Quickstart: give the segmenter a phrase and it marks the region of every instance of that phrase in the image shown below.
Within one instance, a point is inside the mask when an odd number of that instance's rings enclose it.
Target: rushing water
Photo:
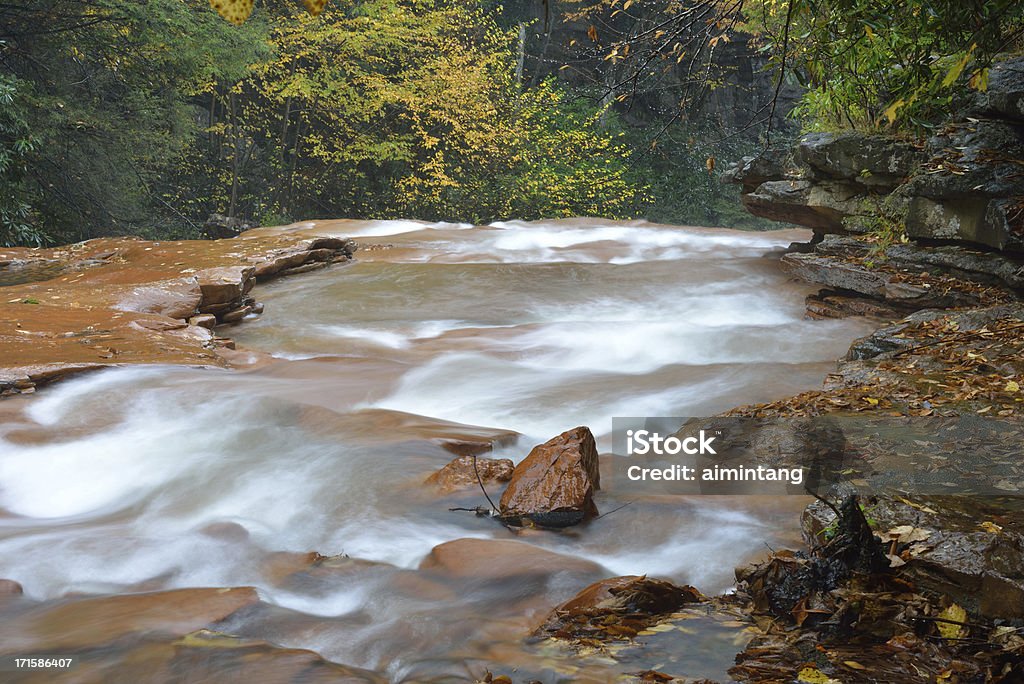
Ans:
[[[533,445],[576,425],[589,425],[607,450],[612,416],[710,415],[741,403],[770,400],[814,387],[866,323],[803,320],[804,286],[788,282],[766,254],[806,235],[796,231],[761,233],[574,220],[475,226],[405,222],[323,222],[314,230],[387,247],[360,251],[357,262],[263,285],[256,292],[267,313],[229,331],[241,347],[271,353],[276,359],[245,371],[157,367],[117,369],[64,382],[33,397],[7,401],[0,416],[0,576],[18,580],[32,599],[52,599],[73,591],[105,593],[199,586],[256,586],[262,599],[260,609],[231,625],[231,632],[316,651],[332,660],[384,672],[395,681],[445,675],[466,678],[474,663],[514,664],[546,681],[582,660],[539,651],[521,640],[550,607],[601,575],[644,573],[693,584],[710,594],[728,589],[734,566],[793,538],[799,500],[742,498],[629,497],[629,492],[601,492],[598,508],[615,513],[563,534],[534,532],[517,540],[601,565],[600,573],[549,570],[510,576],[493,567],[476,577],[447,577],[416,570],[433,546],[459,538],[514,539],[512,533],[485,519],[447,509],[484,503],[478,490],[442,498],[421,482],[452,457],[440,440],[521,434],[495,451],[518,462]],[[730,629],[709,621],[673,651],[678,675],[722,677],[736,649]],[[281,569],[300,567],[297,554],[311,551],[371,561],[296,579]],[[622,667],[596,660],[587,671],[595,682]]]

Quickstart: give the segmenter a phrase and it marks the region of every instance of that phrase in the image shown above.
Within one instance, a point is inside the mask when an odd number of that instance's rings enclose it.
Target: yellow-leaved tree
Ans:
[[[210,0],[211,6],[225,19],[233,24],[240,25],[248,19],[252,12],[254,5],[254,0]],[[311,15],[318,16],[326,6],[328,0],[302,0],[302,4]]]
[[[210,158],[193,160],[211,170],[211,182],[205,196],[218,198],[209,211],[260,217],[263,222],[313,215],[377,218],[400,216],[478,222],[499,218],[583,215],[626,216],[645,200],[643,189],[627,180],[629,153],[615,133],[605,128],[598,110],[571,103],[553,83],[545,82],[523,91],[515,80],[514,36],[480,8],[458,0],[335,0],[334,10],[314,21],[298,12],[275,16],[268,33],[269,58],[252,63],[246,78],[209,84]],[[192,193],[198,188],[194,179],[187,186]]]

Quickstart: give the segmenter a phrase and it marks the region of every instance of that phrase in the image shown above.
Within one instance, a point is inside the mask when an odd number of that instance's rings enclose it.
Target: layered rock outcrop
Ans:
[[[1024,116],[1021,112],[1024,83],[1024,58],[1016,58],[993,66],[987,91],[976,95],[973,103],[960,116],[925,140],[919,141],[890,136],[855,133],[814,133],[803,136],[793,150],[772,151],[755,158],[746,158],[725,174],[727,179],[743,186],[742,202],[751,213],[765,218],[810,227],[817,233],[872,233],[885,221],[903,227],[909,238],[978,245],[1019,254],[1024,253]]]
[[[351,240],[303,234],[265,232],[226,240],[153,242],[130,238],[104,238],[53,249],[12,248],[0,250],[0,284],[6,284],[0,303],[0,345],[5,351],[0,363],[0,395],[34,390],[37,386],[74,373],[116,365],[135,363],[175,363],[218,366],[229,364],[221,351],[234,343],[214,335],[213,328],[219,324],[234,323],[263,310],[250,291],[258,281],[350,260],[356,246]]]

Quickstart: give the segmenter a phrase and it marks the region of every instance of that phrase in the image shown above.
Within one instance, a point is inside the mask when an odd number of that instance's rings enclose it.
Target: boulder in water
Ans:
[[[481,483],[496,482],[508,482],[512,476],[514,468],[511,459],[498,459],[482,458],[471,456],[462,456],[453,460],[439,470],[428,477],[425,483],[435,485],[442,493],[447,493],[472,486],[478,486],[477,473]]]
[[[501,499],[499,507],[502,518],[512,524],[532,524],[544,527],[564,527],[574,525],[596,516],[598,511],[593,499],[594,492],[600,489],[598,455],[593,435],[588,427],[577,427],[533,448],[529,455],[515,468],[508,486]]]
[[[624,576],[602,580],[588,586],[573,598],[554,609],[545,622],[535,633],[539,636],[550,636],[566,639],[597,638],[632,638],[640,631],[689,603],[697,603],[707,599],[692,586],[679,586],[665,581],[639,576]]]

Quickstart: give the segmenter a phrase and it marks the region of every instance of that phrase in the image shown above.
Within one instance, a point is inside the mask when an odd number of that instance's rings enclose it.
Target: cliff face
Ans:
[[[1024,58],[1016,58],[992,66],[988,91],[976,95],[971,105],[925,142],[858,133],[815,133],[804,136],[792,150],[775,150],[742,161],[727,173],[727,179],[742,185],[744,206],[754,215],[811,228],[817,233],[854,234],[872,232],[885,222],[903,226],[908,237],[919,240],[969,244],[1024,255]]]

